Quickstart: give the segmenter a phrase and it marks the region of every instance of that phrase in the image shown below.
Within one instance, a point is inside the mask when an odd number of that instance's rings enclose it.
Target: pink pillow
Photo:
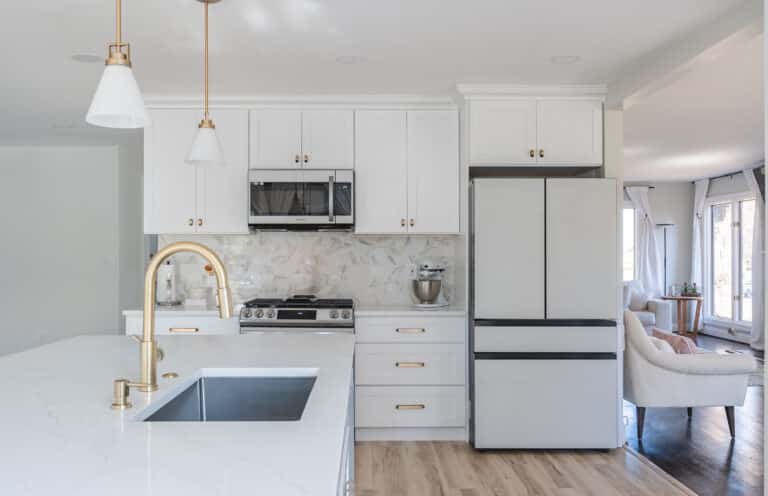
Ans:
[[[687,337],[674,334],[657,328],[653,328],[652,333],[653,337],[667,341],[678,354],[694,354],[698,351],[694,341]]]

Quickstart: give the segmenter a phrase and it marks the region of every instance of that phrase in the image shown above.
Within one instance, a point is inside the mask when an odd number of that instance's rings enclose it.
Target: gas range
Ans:
[[[255,332],[292,331],[354,332],[354,304],[352,299],[321,299],[311,295],[296,295],[287,299],[271,298],[258,298],[245,302],[240,312],[240,325],[241,333]]]

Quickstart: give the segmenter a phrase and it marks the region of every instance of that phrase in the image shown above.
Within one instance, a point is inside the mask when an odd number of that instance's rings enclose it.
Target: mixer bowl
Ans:
[[[442,280],[412,280],[412,290],[415,297],[418,300],[420,304],[435,304],[440,293],[442,284]]]

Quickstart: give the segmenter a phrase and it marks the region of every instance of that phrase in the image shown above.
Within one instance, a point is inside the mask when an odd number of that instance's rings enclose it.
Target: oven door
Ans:
[[[257,226],[304,225],[310,226],[337,225],[350,225],[354,223],[353,202],[353,171],[311,170],[250,170],[249,175],[249,191],[250,201],[249,224]]]

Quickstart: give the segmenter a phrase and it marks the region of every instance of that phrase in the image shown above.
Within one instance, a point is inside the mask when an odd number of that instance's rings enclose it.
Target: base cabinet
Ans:
[[[474,433],[474,447],[481,449],[612,449],[618,447],[617,407],[617,360],[558,360],[552,359],[522,360],[475,360]]]
[[[218,312],[176,311],[156,311],[155,316],[155,335],[239,335],[239,318],[235,317],[228,319],[219,319]],[[143,331],[143,311],[126,311],[124,314],[126,335],[141,335]]]

